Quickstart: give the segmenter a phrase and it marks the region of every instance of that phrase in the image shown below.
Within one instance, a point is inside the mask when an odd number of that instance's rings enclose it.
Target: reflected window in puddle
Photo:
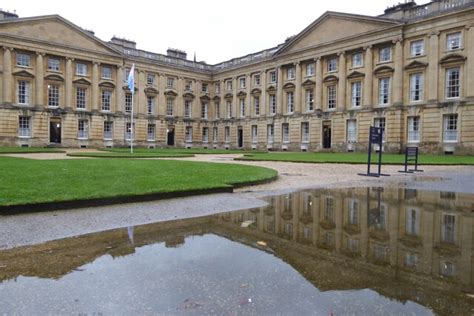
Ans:
[[[405,232],[407,235],[418,236],[419,234],[420,217],[420,213],[419,209],[413,208],[408,208],[406,214],[406,223]]]
[[[448,213],[444,213],[442,217],[442,241],[446,243],[454,244],[455,242],[455,233],[456,225],[455,227],[456,219],[456,215]]]

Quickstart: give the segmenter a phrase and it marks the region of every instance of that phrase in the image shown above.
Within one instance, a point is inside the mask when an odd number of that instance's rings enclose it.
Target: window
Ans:
[[[291,67],[287,69],[287,79],[290,80],[294,80],[295,78],[295,68],[293,67]]]
[[[405,233],[408,235],[419,236],[420,216],[419,211],[420,210],[408,208],[406,212],[406,218]]]
[[[31,137],[31,126],[30,121],[31,123],[31,118],[27,116],[19,116],[19,132],[18,136],[21,137]]]
[[[233,89],[232,85],[232,81],[230,80],[229,79],[226,83],[227,89],[228,91],[232,91]]]
[[[185,141],[188,142],[192,142],[192,127],[190,126],[186,126],[185,131]]]
[[[102,93],[101,97],[102,111],[110,111],[111,109],[111,102],[112,92],[107,90],[103,90]]]
[[[357,82],[353,82],[351,86],[351,103],[352,107],[360,107],[361,103],[361,93],[362,85],[361,81],[355,81]]]
[[[76,75],[82,76],[86,76],[87,74],[87,65],[82,63],[77,63],[76,66]]]
[[[406,253],[405,258],[405,266],[410,267],[416,267],[418,263],[418,255],[415,253]]]
[[[184,117],[187,118],[191,118],[192,108],[192,101],[190,100],[185,100],[184,103]]]
[[[48,57],[48,70],[53,71],[60,71],[60,60],[57,58],[52,57]]]
[[[192,91],[192,81],[186,81],[185,84],[185,91]]]
[[[166,103],[166,115],[169,116],[173,116],[174,100],[173,98],[167,98]]]
[[[204,119],[208,119],[208,103],[202,103],[201,106],[201,118]]]
[[[252,143],[254,143],[254,144],[258,142],[258,134],[257,125],[252,125],[251,130]]]
[[[306,111],[313,111],[314,109],[314,90],[312,89],[306,89],[305,92],[306,107]]]
[[[325,221],[333,223],[334,221],[335,200],[331,197],[326,197],[325,201],[324,218]]]
[[[77,87],[76,90],[76,108],[79,109],[86,109],[86,90],[85,88]]]
[[[446,98],[459,98],[460,96],[460,68],[458,67],[456,68],[451,68],[446,70]]]
[[[112,72],[111,68],[107,66],[103,66],[102,69],[102,73],[101,75],[103,79],[112,79]]]
[[[216,83],[215,86],[215,92],[216,94],[220,94],[220,83]]]
[[[155,75],[153,74],[147,74],[147,85],[154,85],[155,79]]]
[[[420,56],[424,54],[424,41],[422,40],[418,40],[410,43],[410,53],[412,57]]]
[[[289,124],[287,123],[283,123],[282,126],[282,139],[283,143],[289,143],[290,139],[289,138]]]
[[[446,142],[456,142],[457,140],[458,131],[457,122],[457,114],[447,114],[449,115],[444,115],[443,119],[444,121],[444,131],[443,140]]]
[[[327,103],[328,109],[335,109],[336,105],[336,85],[329,85],[331,86],[327,86]]]
[[[258,86],[261,84],[260,78],[260,75],[255,75],[254,78],[254,83],[257,87]]]
[[[310,139],[309,122],[304,122],[302,123],[301,124],[301,142],[303,143],[307,143],[311,140]]]
[[[58,107],[59,105],[59,86],[57,85],[49,84],[48,87],[48,106],[51,107]]]
[[[79,121],[78,119],[78,139],[87,139],[88,137],[88,122],[89,121],[80,119]]]
[[[154,114],[155,102],[155,97],[153,96],[147,96],[147,113],[148,115],[152,115]]]
[[[455,272],[455,265],[451,262],[443,260],[444,261],[440,261],[440,274],[446,277],[450,277],[454,276]]]
[[[240,115],[241,118],[245,117],[245,100],[243,99],[239,99],[239,103]]]
[[[253,101],[254,99],[254,114],[257,116],[261,115],[260,114],[260,97],[258,96],[254,96]]]
[[[125,111],[126,113],[130,113],[132,110],[132,94],[130,93],[126,93],[125,96]]]
[[[294,111],[294,92],[287,92],[287,112],[289,113],[293,113]]]
[[[125,139],[127,140],[131,140],[132,138],[132,131],[131,124],[130,122],[126,122],[125,127]]]
[[[422,73],[416,73],[410,75],[410,101],[415,102],[422,101],[423,97],[423,90],[424,78]]]
[[[147,128],[147,140],[150,141],[154,141],[155,139],[155,131],[156,129],[155,124],[151,123],[148,123]]]
[[[358,52],[360,53],[354,53],[352,56],[352,67],[355,68],[362,67],[363,65],[362,57],[362,53]]]
[[[351,199],[350,201],[349,199],[349,209],[348,220],[349,224],[354,225],[358,225],[359,223],[359,201],[355,199]]]
[[[172,89],[173,89],[175,85],[175,81],[174,78],[170,77],[167,77],[167,88]]]
[[[208,93],[208,85],[207,83],[203,83],[201,89],[202,92],[204,93]]]
[[[455,227],[456,217],[454,214],[450,214],[444,213],[442,216],[442,241],[445,242],[450,243],[454,243],[455,241]]]
[[[273,124],[269,124],[268,126],[267,124],[267,143],[269,144],[273,144],[274,140],[274,126]]]
[[[29,100],[29,96],[30,92],[29,83],[28,81],[27,81],[22,80],[18,81],[18,91],[17,89],[18,95],[18,103],[22,105],[28,105],[30,101]]]
[[[273,95],[273,94],[269,96],[269,113],[272,114],[276,114],[276,95]]]
[[[379,61],[382,62],[386,62],[391,61],[391,47],[384,47],[379,50]]]
[[[231,100],[227,100],[226,103],[227,118],[231,118],[232,116],[232,102]]]
[[[103,131],[104,135],[104,139],[109,140],[113,138],[113,122],[111,121],[104,121],[104,127]]]
[[[385,230],[387,229],[388,211],[387,207],[385,204],[381,204],[379,209],[379,213],[377,218],[375,220],[375,228],[379,230]]]
[[[419,142],[420,140],[420,117],[416,116],[410,116],[412,117],[408,117],[408,142]]]
[[[227,126],[225,128],[225,142],[228,143],[230,142],[230,128],[231,127]]]
[[[447,35],[447,51],[459,49],[461,48],[461,33],[459,32],[455,32],[457,33],[452,33]]]
[[[246,79],[244,77],[240,77],[242,78],[239,78],[239,85],[240,89],[244,89],[246,86]]]
[[[356,120],[354,119],[349,119],[351,120],[347,120],[347,142],[350,143],[356,143],[357,141],[357,127]]]
[[[215,118],[218,119],[220,118],[220,103],[219,101],[215,101]]]
[[[17,66],[26,67],[30,67],[31,63],[31,58],[29,54],[21,53],[17,53],[16,56],[16,64]]]
[[[315,73],[315,67],[314,63],[309,63],[307,64],[306,65],[306,76],[313,76]]]
[[[217,127],[213,127],[213,142],[216,143],[217,143],[218,139],[218,129]]]
[[[388,105],[389,103],[390,82],[390,78],[380,78],[379,81],[379,105]]]
[[[277,81],[277,75],[276,71],[270,71],[269,74],[270,79],[270,83],[276,83]]]
[[[208,143],[209,139],[209,131],[208,127],[203,127],[202,130],[202,142],[204,143]]]
[[[336,58],[332,58],[328,60],[327,65],[327,71],[329,72],[333,72],[337,71],[337,60]]]
[[[374,127],[382,128],[383,130],[382,134],[382,138],[383,142],[385,141],[386,127],[385,129],[386,125],[385,118],[375,118],[374,121]]]

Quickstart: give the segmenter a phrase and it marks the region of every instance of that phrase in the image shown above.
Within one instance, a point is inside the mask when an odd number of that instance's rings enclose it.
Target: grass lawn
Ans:
[[[228,164],[220,164],[164,160],[105,159],[35,160],[7,157],[0,157],[1,172],[0,177],[0,206],[62,201],[160,193],[179,192],[191,190],[224,188],[236,184],[240,184],[273,178],[278,174],[275,170],[257,167]]]
[[[153,149],[141,148],[134,148],[134,153],[144,153],[167,154],[173,153],[178,154],[186,154],[190,155],[199,154],[238,154],[253,153],[257,151],[240,150],[236,149],[230,150],[220,149],[216,149],[192,148],[188,149],[182,148],[157,148]],[[130,149],[126,148],[114,148],[110,149],[99,149],[102,151],[121,153],[126,152],[130,152]],[[267,152],[257,152],[262,154]]]
[[[0,154],[7,154],[28,153],[49,153],[54,152],[59,153],[63,153],[66,151],[55,148],[51,148],[31,147],[0,147]]]
[[[133,155],[129,152],[78,152],[68,153],[67,156],[78,157],[84,157],[105,158],[177,158],[192,157],[195,155],[186,153],[164,152],[147,152],[143,151],[136,152],[135,149]]]
[[[367,153],[322,153],[300,152],[273,152],[264,154],[256,153],[247,154],[239,160],[247,160],[280,161],[314,163],[338,163],[361,164],[367,164]],[[474,156],[436,155],[419,155],[419,164],[424,165],[474,165]],[[383,154],[382,159],[383,164],[404,164],[405,154]],[[378,154],[372,154],[373,162],[378,158]]]

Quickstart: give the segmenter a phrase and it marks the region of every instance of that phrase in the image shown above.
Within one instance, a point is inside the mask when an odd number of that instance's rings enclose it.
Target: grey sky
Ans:
[[[165,53],[168,47],[178,48],[186,51],[191,60],[195,51],[198,59],[212,64],[274,46],[282,42],[288,37],[298,33],[327,10],[368,15],[380,15],[386,7],[396,4],[399,0],[366,1],[336,0],[329,1],[301,0],[286,1],[276,0],[242,0],[225,2],[208,0],[156,1],[135,0],[129,1],[122,0],[108,1],[89,0],[73,1],[54,0],[34,1],[2,0],[2,9],[11,11],[15,10],[20,17],[56,14],[60,15],[81,27],[95,31],[96,36],[107,42],[113,35],[137,41],[137,48],[159,53]]]

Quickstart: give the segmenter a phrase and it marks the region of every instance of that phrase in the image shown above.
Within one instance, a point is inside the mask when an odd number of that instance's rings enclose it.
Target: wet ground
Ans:
[[[0,313],[29,315],[36,314],[217,314],[373,315],[442,314],[469,315],[474,313],[474,268],[473,255],[474,195],[470,193],[416,190],[412,188],[394,188],[359,187],[348,189],[330,189],[306,190],[267,197],[267,204],[241,211],[128,227],[56,240],[0,251]],[[429,183],[436,179],[423,179]]]

